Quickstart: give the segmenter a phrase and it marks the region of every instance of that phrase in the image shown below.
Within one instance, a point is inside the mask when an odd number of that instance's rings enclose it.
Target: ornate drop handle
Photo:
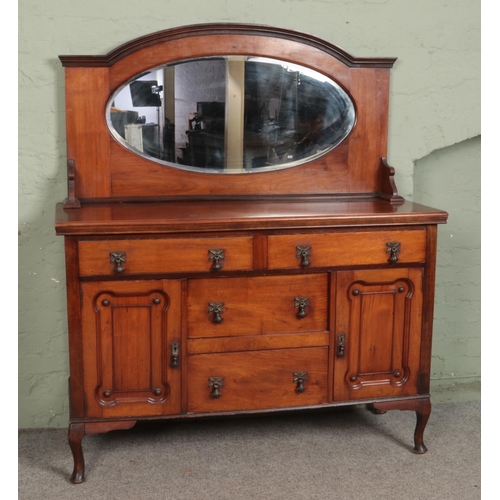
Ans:
[[[115,272],[119,274],[123,273],[125,269],[123,268],[121,264],[126,262],[126,253],[124,252],[110,252],[109,255],[111,264],[115,264]]]
[[[297,386],[295,390],[297,393],[301,393],[305,391],[306,389],[303,384],[307,381],[308,372],[294,372],[293,375],[293,383],[297,384]]]
[[[224,249],[210,249],[209,251],[208,249],[209,258],[209,262],[213,262],[212,269],[212,270],[217,271],[221,270],[222,268],[222,263],[219,261],[223,261],[225,257],[224,253]]]
[[[309,246],[296,246],[296,257],[301,259],[301,264],[300,262],[301,267],[305,268],[310,266],[310,261],[309,259],[311,255],[311,247]]]
[[[208,387],[213,390],[211,394],[211,397],[215,399],[219,398],[221,396],[221,392],[218,390],[224,386],[224,377],[210,377],[208,380]]]
[[[398,262],[398,255],[400,252],[401,247],[401,243],[399,242],[390,242],[386,243],[386,253],[391,253],[390,257],[388,261],[390,264],[394,264]]]
[[[307,316],[306,308],[309,307],[309,299],[310,298],[301,296],[299,297],[295,297],[294,300],[294,304],[295,308],[299,309],[298,313],[297,314],[297,318],[301,319]]]
[[[223,320],[224,319],[220,316],[223,312],[224,303],[222,302],[209,302],[208,305],[208,313],[213,315],[212,323],[216,324],[220,324]]]

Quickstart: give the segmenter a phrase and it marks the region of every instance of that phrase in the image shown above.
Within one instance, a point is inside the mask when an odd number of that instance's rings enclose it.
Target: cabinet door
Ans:
[[[180,281],[101,282],[82,283],[83,310],[82,315],[82,339],[86,417],[110,417],[160,415],[180,412],[181,392],[180,356],[181,322],[180,302],[181,294]]]
[[[337,279],[335,347],[334,354],[334,401],[416,394],[420,355],[422,312],[422,269],[418,268],[405,269],[351,271],[339,272]]]

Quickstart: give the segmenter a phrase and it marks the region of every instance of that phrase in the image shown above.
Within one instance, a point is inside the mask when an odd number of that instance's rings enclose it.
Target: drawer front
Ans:
[[[79,246],[80,276],[101,275],[119,275],[153,273],[205,272],[217,272],[221,270],[251,270],[253,266],[253,239],[249,237],[237,237],[233,238],[195,238],[132,240],[80,241]]]
[[[325,403],[327,399],[327,383],[328,347],[316,348],[288,349],[279,350],[195,355],[188,357],[188,412],[210,412],[298,406]]]
[[[282,276],[265,276],[246,278],[226,278],[190,280],[188,287],[187,316],[188,337],[193,338],[233,336],[312,331],[327,331],[328,305],[328,275],[323,274],[312,275]]]
[[[403,230],[399,231],[371,231],[351,233],[312,234],[292,235],[282,235],[268,236],[268,269],[284,269],[326,267],[356,265],[374,265],[396,263],[419,263],[425,261],[426,241],[426,230]]]

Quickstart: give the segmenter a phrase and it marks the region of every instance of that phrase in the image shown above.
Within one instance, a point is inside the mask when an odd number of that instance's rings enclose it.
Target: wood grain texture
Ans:
[[[180,282],[171,280],[121,283],[99,282],[82,284],[83,298],[82,324],[86,339],[83,348],[83,364],[86,375],[85,388],[87,406],[86,417],[115,417],[168,414],[180,412],[181,393],[180,388],[180,369],[170,367],[169,350],[172,342],[180,342]]]
[[[327,41],[306,33],[282,28],[264,25],[237,23],[206,23],[186,26],[176,27],[156,32],[136,38],[119,46],[103,56],[93,56],[71,55],[59,56],[64,67],[105,67],[110,66],[140,49],[152,47],[171,40],[182,39],[195,36],[202,37],[209,35],[223,34],[233,37],[237,35],[245,35],[280,38],[317,48],[328,53],[347,66],[352,67],[361,67],[365,66],[378,67],[392,67],[396,59],[392,57],[372,57],[368,58],[354,57],[341,48]]]
[[[345,333],[345,356],[336,355],[335,362],[334,399],[339,400],[416,394],[420,356],[420,331],[422,324],[422,268],[417,268],[406,269],[354,271],[339,272],[337,276],[336,334]]]
[[[228,278],[193,280],[188,282],[188,292],[187,315],[189,338],[202,338],[228,336],[259,335],[277,333],[326,331],[328,327],[327,274],[319,275],[289,276],[257,276],[249,278]],[[217,324],[213,323],[213,315],[208,312],[208,302],[223,302],[222,323]],[[298,318],[299,309],[295,307],[294,299],[301,296],[308,297],[309,304],[306,310],[306,317]]]
[[[237,238],[188,238],[166,239],[83,241],[79,241],[80,263],[80,272],[81,276],[104,275],[116,275],[116,266],[110,262],[110,252],[126,252],[123,275],[153,273],[211,271],[214,263],[209,260],[209,249],[224,249],[224,258],[221,262],[222,268],[227,271],[232,270],[251,270],[253,265],[253,248],[252,237],[239,237]]]
[[[82,353],[83,351],[83,340],[81,326],[81,302],[79,281],[78,274],[78,242],[76,238],[70,237],[66,237],[64,242],[65,246],[67,307],[68,315],[68,330],[70,373],[69,383],[70,397],[70,418],[82,418],[85,414],[85,397],[83,389],[83,382],[84,378]]]
[[[68,159],[76,161],[76,197],[84,199],[121,198],[198,195],[312,194],[351,193],[375,194],[381,190],[378,173],[380,157],[386,155],[389,69],[394,62],[393,58],[356,59],[332,44],[308,35],[288,30],[241,25],[207,25],[154,34],[132,42],[103,57],[82,57],[61,56],[67,77]],[[114,139],[108,130],[105,109],[114,92],[137,75],[160,65],[187,59],[241,54],[279,59],[313,69],[339,83],[355,103],[357,122],[352,133],[342,144],[316,159],[283,171],[234,175],[216,175],[184,170],[140,156],[125,148]]]
[[[251,200],[189,200],[152,203],[141,203],[88,205],[76,210],[64,210],[62,204],[58,204],[56,210],[56,232],[60,235],[91,235],[102,234],[111,235],[169,233],[198,231],[203,232],[215,231],[219,234],[229,231],[286,229],[297,228],[301,229],[434,224],[446,222],[448,214],[443,211],[410,202],[397,206],[391,205],[386,201],[378,199],[360,201],[320,200]]]
[[[389,71],[384,69],[354,69],[351,75],[351,93],[356,103],[357,111],[357,122],[348,141],[349,149],[348,165],[349,169],[349,192],[378,192],[383,190],[379,171],[380,159],[387,156],[388,109],[389,103]]]
[[[182,26],[129,41],[105,56],[61,56],[66,75],[66,106],[70,201],[81,200],[81,208],[56,207],[55,233],[65,236],[67,280],[71,418],[68,438],[74,459],[73,482],[84,480],[83,435],[133,427],[136,420],[255,413],[369,403],[377,410],[412,410],[416,411],[415,452],[424,453],[423,433],[430,413],[429,387],[436,255],[437,225],[446,222],[448,213],[401,199],[394,180],[395,170],[386,163],[390,72],[394,58],[354,58],[336,46],[312,36],[284,29],[232,24]],[[219,175],[183,170],[140,157],[115,142],[108,129],[104,110],[115,89],[140,73],[169,62],[198,57],[243,54],[275,58],[311,68],[338,82],[356,104],[357,122],[350,135],[334,150],[293,168],[263,173]],[[214,269],[209,250],[225,250],[220,270]],[[309,266],[297,254],[297,246],[310,246]],[[124,252],[123,270],[110,260],[110,252]],[[395,256],[386,250],[391,241],[401,244]],[[210,303],[223,303],[220,311]]]
[[[67,159],[74,161],[74,185],[76,198],[98,198],[111,196],[110,134],[107,127],[105,117],[105,108],[109,95],[108,68],[66,68],[66,117]]]
[[[387,264],[391,254],[387,252],[387,242],[399,242],[401,250],[398,255],[398,263],[420,263],[425,261],[426,251],[426,230],[394,230],[372,232],[364,231],[323,234],[313,234],[273,235],[268,237],[268,268],[273,269],[292,269],[301,267],[301,259],[297,257],[296,246],[307,246],[311,247],[310,268],[352,265]]]
[[[213,412],[227,410],[243,410],[325,403],[327,399],[327,359],[328,348],[312,348],[273,350],[217,354],[203,354],[190,356],[188,360],[190,377],[188,383],[188,408],[190,412]],[[220,390],[222,394],[220,398],[215,399],[211,396],[212,392],[208,385],[208,378],[216,376],[224,378],[224,385]],[[297,385],[293,381],[293,372],[307,372],[307,381],[304,385],[306,389],[303,393],[296,392]]]
[[[427,254],[426,259],[426,265],[423,285],[424,289],[422,319],[422,324],[421,341],[422,345],[419,372],[419,392],[423,394],[429,393],[430,389],[431,358],[432,348],[432,341],[434,314],[434,307],[436,264],[437,242],[437,226],[430,224],[427,228],[428,237],[426,250]]]
[[[187,342],[187,351],[188,355],[195,354],[248,351],[305,347],[328,346],[329,342],[329,332],[322,333],[307,332],[304,333],[255,335],[232,337],[218,337],[189,339]]]

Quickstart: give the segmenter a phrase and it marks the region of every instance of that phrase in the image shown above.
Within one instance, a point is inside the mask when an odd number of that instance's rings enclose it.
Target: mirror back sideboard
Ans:
[[[425,453],[423,434],[431,410],[429,390],[437,235],[437,225],[446,222],[448,213],[404,200],[397,192],[394,168],[387,163],[389,73],[395,58],[357,58],[318,37],[286,29],[238,24],[208,24],[169,29],[133,40],[102,56],[59,56],[65,69],[68,172],[68,199],[56,205],[56,232],[65,238],[70,370],[70,409],[69,442],[74,458],[73,483],[84,481],[83,436],[131,427],[139,420],[186,418],[325,408],[351,404],[366,404],[371,411],[408,410],[416,412],[415,453]],[[182,61],[223,57],[232,60],[271,58],[297,69],[294,90],[309,69],[336,83],[352,102],[356,117],[340,141],[293,162],[278,165],[272,153],[256,153],[237,173],[222,169],[198,168],[141,150],[151,133],[139,112],[134,113],[129,145],[118,138],[119,120],[110,125],[112,112],[131,112],[117,107],[113,96],[132,82],[144,80],[155,93],[161,85],[146,73]],[[273,125],[279,133],[284,132],[283,102],[256,99],[241,76],[239,101],[245,111],[236,113],[246,132],[251,131],[252,102],[265,111],[258,128]],[[297,139],[276,135],[287,146],[273,152],[278,156],[295,151],[312,135],[314,118],[295,108]],[[221,119],[220,107],[200,101],[186,123],[210,136],[200,123],[204,117]],[[223,140],[247,145],[232,123],[226,100]],[[226,144],[203,142],[208,157],[218,151],[229,154]],[[168,98],[164,87],[160,99]]]

